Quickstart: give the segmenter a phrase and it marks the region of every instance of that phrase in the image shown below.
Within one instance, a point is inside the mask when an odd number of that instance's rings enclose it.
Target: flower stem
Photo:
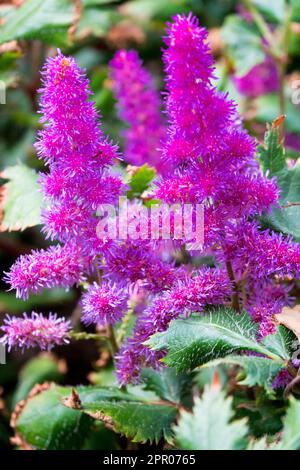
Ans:
[[[226,267],[228,275],[229,278],[233,286],[232,304],[232,308],[235,310],[240,313],[241,311],[239,299],[238,287],[236,282],[232,265],[231,261],[227,261],[226,263]]]
[[[112,326],[113,325],[108,324],[107,327],[107,338],[109,341],[112,353],[114,355],[119,352],[119,347],[116,339],[114,330]]]
[[[118,344],[121,344],[124,340],[128,326],[134,313],[134,305],[129,305],[128,311],[127,312],[123,318],[122,323],[118,332],[118,335],[117,340]]]
[[[71,331],[69,334],[70,338],[76,340],[87,340],[106,341],[106,342],[110,339],[106,336],[95,333],[79,332]]]

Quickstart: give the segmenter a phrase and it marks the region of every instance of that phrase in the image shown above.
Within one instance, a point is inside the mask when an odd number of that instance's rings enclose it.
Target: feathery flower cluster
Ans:
[[[120,50],[115,55],[110,64],[111,73],[111,77],[113,81],[113,88],[117,101],[119,116],[129,127],[124,131],[125,145],[124,155],[126,160],[132,164],[137,165],[141,165],[147,163],[156,167],[159,171],[163,171],[163,167],[161,162],[158,148],[160,147],[165,131],[160,110],[161,104],[159,96],[152,82],[152,78],[149,73],[143,66],[141,61],[136,51],[132,50],[128,51],[124,50]]]
[[[69,342],[68,334],[71,328],[71,324],[63,318],[58,318],[56,314],[51,314],[47,317],[44,316],[33,311],[31,317],[29,317],[24,313],[22,318],[11,317],[7,315],[4,321],[4,326],[0,327],[4,334],[0,341],[8,346],[9,352],[13,346],[23,349],[35,347],[38,347],[43,350],[49,350],[54,346],[65,344]]]
[[[70,245],[60,246],[50,246],[47,250],[34,250],[31,254],[20,256],[4,279],[11,285],[11,289],[16,289],[16,296],[26,300],[30,293],[36,294],[42,291],[43,288],[63,287],[68,288],[82,280],[82,269],[83,271],[82,257],[78,248]]]
[[[126,310],[128,294],[127,290],[118,287],[114,284],[105,281],[100,285],[95,283],[90,286],[87,292],[82,295],[82,307],[83,311],[82,320],[85,325],[95,324],[104,325],[108,324],[113,325],[119,320],[121,319]]]
[[[166,203],[205,203],[205,243],[207,248],[214,255],[223,277],[214,284],[211,274],[215,270],[205,270],[201,275],[201,283],[192,284],[193,278],[187,282],[186,288],[177,281],[163,293],[157,294],[152,303],[139,318],[132,338],[123,346],[118,358],[118,376],[121,383],[137,380],[142,364],[156,366],[160,357],[156,352],[151,351],[143,344],[151,334],[166,329],[170,321],[181,314],[201,310],[205,304],[215,305],[226,302],[232,288],[233,276],[241,306],[244,298],[255,300],[244,305],[255,320],[260,323],[260,338],[274,330],[272,315],[291,302],[284,282],[287,275],[298,275],[300,265],[299,246],[283,236],[266,231],[262,232],[253,218],[269,210],[278,204],[279,193],[276,181],[265,178],[260,171],[256,156],[256,143],[243,129],[234,103],[212,85],[213,76],[213,59],[208,47],[206,30],[198,26],[198,20],[190,14],[187,18],[179,14],[168,24],[163,57],[166,74],[166,107],[169,124],[162,151],[162,159],[170,168],[159,181],[156,196]],[[266,284],[269,292],[267,306],[263,302]],[[190,298],[183,293],[190,293]]]
[[[255,218],[278,205],[279,192],[276,181],[263,177],[256,159],[256,143],[243,128],[234,103],[213,86],[213,59],[206,42],[208,33],[198,25],[198,20],[191,15],[178,15],[168,24],[163,57],[166,75],[166,110],[168,118],[168,128],[165,134],[159,112],[160,104],[148,74],[144,71],[136,53],[119,51],[111,64],[120,115],[130,126],[126,133],[126,159],[136,163],[152,162],[162,173],[155,196],[165,203],[196,203],[205,205],[205,249],[214,259],[215,267],[194,270],[187,255],[186,265],[178,266],[174,263],[175,251],[184,257],[184,241],[136,239],[103,242],[97,238],[95,210],[100,203],[113,203],[122,190],[121,180],[109,173],[109,166],[118,156],[117,149],[105,139],[97,124],[97,112],[88,98],[90,94],[87,80],[72,58],[65,57],[60,53],[54,59],[49,59],[43,72],[42,107],[44,130],[40,133],[37,148],[40,156],[49,166],[49,172],[41,176],[41,185],[49,204],[43,215],[45,235],[63,244],[21,257],[6,276],[12,286],[23,299],[45,287],[63,286],[68,287],[79,282],[98,265],[103,271],[103,284],[93,283],[82,296],[83,321],[86,325],[114,323],[124,315],[130,290],[139,293],[134,295],[141,298],[136,325],[132,337],[123,343],[117,358],[117,372],[120,384],[136,381],[143,366],[158,367],[163,353],[152,351],[144,344],[152,334],[166,330],[171,320],[179,316],[202,311],[205,307],[229,303],[232,296],[259,324],[260,339],[274,330],[273,315],[292,302],[287,285],[287,277],[300,275],[300,248],[287,237],[261,229]],[[66,339],[62,331],[64,322],[50,316],[48,320],[34,314],[32,319],[7,319],[4,341],[11,346],[39,344],[45,348]],[[47,339],[52,323],[59,325],[57,338]],[[33,329],[24,330],[22,340],[17,340],[18,324],[21,332],[26,320]],[[140,204],[134,201],[131,207],[133,220]],[[156,150],[161,140],[161,154]],[[38,339],[34,343],[34,327]]]
[[[43,211],[44,232],[47,236],[65,243],[71,241],[89,255],[98,254],[102,244],[96,235],[96,224],[95,211],[100,204],[115,202],[120,193],[122,185],[120,179],[108,173],[108,167],[118,155],[117,148],[107,141],[98,125],[98,115],[93,102],[89,101],[90,92],[88,80],[73,58],[66,57],[59,53],[56,57],[48,59],[42,72],[43,86],[40,91],[41,95],[41,122],[45,123],[44,129],[39,134],[39,139],[36,146],[39,155],[49,166],[50,172],[41,176],[41,184],[43,192],[50,203],[48,208]]]
[[[151,351],[144,343],[155,333],[163,331],[167,328],[171,320],[175,319],[182,314],[188,314],[191,312],[201,312],[206,305],[215,305],[222,304],[226,298],[230,297],[231,287],[227,273],[214,269],[205,268],[195,273],[193,277],[188,277],[184,280],[177,281],[171,289],[162,294],[155,297],[152,303],[139,318],[132,337],[124,346],[117,358],[118,376],[119,382],[124,384],[138,379],[140,370],[142,366],[148,366],[157,367],[159,359],[161,358],[161,353],[155,351]]]
[[[60,51],[55,57],[48,59],[42,71],[41,106],[43,129],[36,144],[38,154],[49,168],[48,172],[40,176],[41,187],[47,203],[42,215],[44,224],[43,231],[47,237],[62,243],[45,250],[34,251],[28,255],[21,256],[12,267],[6,278],[12,289],[16,289],[17,296],[26,299],[30,293],[39,293],[43,288],[62,287],[68,288],[83,280],[85,273],[89,273],[96,256],[102,253],[104,243],[97,237],[96,228],[98,221],[94,214],[99,204],[115,202],[122,189],[122,184],[119,178],[109,173],[108,167],[118,155],[117,148],[105,138],[98,124],[98,114],[93,102],[89,101],[91,93],[88,80],[73,58],[64,56]],[[68,324],[53,316],[46,318],[33,314],[32,318],[17,319],[13,318],[8,321],[4,341],[11,346],[22,345],[23,337],[25,346],[39,345],[44,349],[48,343],[60,344]],[[57,328],[57,338],[54,334]]]

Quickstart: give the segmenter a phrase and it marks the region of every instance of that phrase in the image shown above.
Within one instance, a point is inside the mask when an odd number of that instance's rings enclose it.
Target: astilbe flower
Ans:
[[[38,347],[43,350],[50,350],[52,347],[65,344],[69,342],[69,332],[71,328],[71,324],[62,317],[58,318],[56,314],[49,314],[47,318],[41,314],[32,311],[30,318],[24,313],[22,318],[6,316],[4,320],[4,325],[0,329],[4,332],[4,336],[0,340],[1,343],[7,345],[9,352],[13,347],[17,347],[23,349],[27,348]]]
[[[106,243],[97,237],[96,228],[98,221],[94,214],[99,204],[115,202],[123,188],[119,177],[110,173],[109,168],[115,158],[119,158],[117,147],[113,145],[105,138],[98,122],[99,116],[93,102],[89,100],[91,93],[88,80],[73,58],[64,56],[59,50],[56,56],[47,60],[42,72],[42,87],[39,91],[41,95],[41,122],[45,127],[39,132],[36,146],[39,156],[49,168],[48,172],[40,175],[41,188],[46,199],[45,208],[42,213],[42,219],[44,223],[43,231],[47,237],[62,243],[51,247],[46,250],[37,250],[28,255],[21,256],[6,275],[6,280],[16,292],[18,297],[27,298],[30,293],[38,293],[44,288],[61,287],[68,288],[82,281],[86,273],[90,273],[95,259],[106,248]],[[55,339],[55,330],[57,326],[57,334],[63,336],[63,322],[52,316],[48,321],[34,314],[31,320],[11,319],[12,332],[17,331],[19,321],[21,333],[28,324],[28,338],[25,342],[28,346],[39,343],[44,348],[45,329],[50,328],[49,342],[52,334],[54,344],[59,344]],[[36,328],[36,343],[29,338],[34,338]]]
[[[157,195],[166,202],[186,202],[190,201],[205,204],[208,199],[211,203],[205,207],[205,240],[207,247],[213,246],[217,261],[225,267],[226,263],[231,263],[238,282],[245,283],[245,278],[251,283],[256,277],[266,281],[277,276],[298,276],[300,267],[299,246],[286,237],[267,231],[261,231],[258,224],[249,218],[265,213],[278,204],[279,191],[275,179],[269,180],[262,175],[256,159],[256,144],[243,129],[234,104],[226,95],[218,92],[212,84],[213,72],[213,60],[206,43],[207,33],[203,28],[199,27],[197,19],[190,15],[175,17],[173,23],[168,25],[164,57],[167,90],[166,105],[169,118],[168,139],[162,151],[164,159],[172,158],[177,166],[176,171],[165,176],[159,183]],[[261,287],[260,293],[262,300],[264,295]]]
[[[10,284],[11,288],[16,290],[16,296],[26,300],[30,293],[38,294],[43,288],[62,287],[68,288],[82,280],[82,273],[84,265],[80,251],[77,247],[68,245],[62,246],[50,246],[47,250],[35,250],[30,254],[20,256],[4,279]]]
[[[206,30],[198,26],[198,20],[191,15],[187,17],[178,15],[168,27],[165,42],[167,46],[163,55],[166,73],[166,84],[167,88],[166,105],[169,118],[168,138],[162,150],[163,160],[172,162],[176,171],[166,175],[159,183],[157,196],[167,202],[203,202],[212,197],[214,210],[218,210],[220,216],[216,217],[216,228],[223,226],[227,219],[252,215],[267,209],[278,201],[278,190],[274,183],[265,179],[260,173],[255,158],[256,145],[253,139],[244,131],[238,118],[235,104],[225,95],[217,91],[212,84],[213,74],[213,59],[206,44],[207,34]]]
[[[274,320],[274,315],[280,313],[283,307],[292,305],[295,299],[290,294],[291,288],[292,286],[278,280],[275,282],[271,279],[263,280],[257,279],[253,280],[249,279],[245,287],[245,289],[248,299],[245,306],[251,316],[259,325],[258,337],[263,338],[270,334],[275,333],[276,329],[276,324]]]
[[[164,170],[160,157],[159,152],[160,145],[165,133],[165,127],[163,123],[160,109],[161,103],[159,96],[153,84],[153,80],[148,71],[144,68],[141,60],[135,50],[119,50],[110,63],[110,73],[113,83],[113,88],[117,101],[118,112],[120,119],[126,123],[128,127],[123,133],[125,141],[125,146],[124,155],[126,160],[132,164],[139,165],[146,163],[153,165],[160,171]]]
[[[91,93],[88,80],[73,58],[64,56],[59,52],[56,57],[48,59],[42,73],[43,81],[43,87],[39,90],[41,94],[41,122],[45,124],[43,129],[39,134],[39,139],[36,146],[39,155],[50,168],[50,172],[40,176],[42,190],[49,201],[48,207],[43,211],[44,233],[52,239],[56,239],[64,243],[71,240],[79,246],[89,255],[95,255],[102,247],[101,242],[96,235],[96,224],[95,211],[100,204],[107,203],[115,203],[122,190],[122,185],[119,178],[109,173],[108,167],[118,155],[117,147],[111,144],[104,136],[98,122],[99,116],[93,102],[88,100]]]
[[[95,324],[104,325],[108,324],[113,325],[119,320],[120,320],[125,312],[127,307],[128,293],[126,289],[120,288],[115,284],[103,281],[101,285],[95,283],[90,286],[87,292],[82,295],[82,311],[83,309],[82,320],[85,325]]]
[[[188,314],[191,312],[201,312],[206,305],[215,305],[222,304],[231,292],[231,286],[226,273],[215,269],[205,268],[195,273],[193,277],[186,276],[186,279],[175,282],[171,289],[160,295],[155,298],[152,303],[138,319],[133,335],[123,347],[117,359],[117,369],[119,382],[124,384],[138,379],[140,370],[143,365],[157,367],[161,354],[150,350],[144,343],[155,333],[163,331],[167,328],[171,320],[175,319],[182,314]]]
[[[244,272],[250,273],[252,277],[260,279],[267,278],[273,274],[280,278],[296,276],[299,277],[300,271],[300,248],[299,244],[295,243],[288,237],[267,230],[261,231],[257,222],[249,221],[227,225],[227,231],[226,238],[223,243],[223,250],[219,255],[221,260],[230,260],[233,264],[237,276],[242,277]]]
[[[178,273],[172,265],[163,262],[155,252],[151,249],[151,245],[147,243],[129,241],[125,243],[115,244],[107,250],[105,255],[106,265],[104,266],[105,276],[114,281],[122,283],[126,282],[130,285],[137,283],[141,284],[149,290],[153,292],[159,292],[171,286],[178,277]]]
[[[293,378],[292,376],[287,369],[282,369],[275,378],[272,384],[272,388],[275,389],[285,388],[288,384]]]

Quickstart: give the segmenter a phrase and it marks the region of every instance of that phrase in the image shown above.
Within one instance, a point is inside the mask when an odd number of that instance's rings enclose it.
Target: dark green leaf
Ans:
[[[55,356],[46,353],[41,355],[28,361],[22,369],[19,375],[19,380],[13,399],[13,407],[21,400],[25,399],[34,385],[43,383],[46,381],[60,381],[63,376],[62,370],[63,362],[59,361]]]
[[[272,442],[268,442],[268,437],[266,436],[259,440],[251,442],[248,447],[249,450],[300,450],[300,430],[299,426],[300,416],[300,401],[292,397],[286,414],[283,420],[283,429],[279,443],[278,440]]]
[[[183,401],[186,396],[191,393],[192,383],[192,375],[185,373],[177,373],[175,369],[169,368],[164,368],[158,371],[151,369],[145,369],[142,371],[141,378],[146,387],[147,390],[152,390],[161,398],[168,401],[179,404]]]
[[[296,165],[292,169],[288,169],[285,159],[285,151],[279,139],[279,131],[277,127],[269,127],[265,135],[265,141],[264,145],[259,146],[259,157],[264,173],[270,177],[276,177],[280,190],[280,199],[282,209],[274,208],[271,213],[265,216],[265,220],[273,228],[284,233],[292,235],[296,240],[300,240],[300,206],[291,204],[300,202],[300,166]]]
[[[167,355],[163,360],[169,367],[175,367],[179,371],[195,368],[217,358],[224,357],[235,352],[245,350],[254,351],[275,359],[280,359],[280,357],[272,351],[270,351],[261,343],[257,342],[257,326],[246,312],[239,314],[232,310],[227,308],[220,308],[205,314],[194,314],[190,317],[186,319],[178,319],[170,323],[169,329],[165,332],[156,334],[146,343],[155,350],[167,350]]]
[[[258,385],[269,391],[272,391],[272,384],[277,374],[285,367],[283,361],[278,361],[256,356],[240,356],[237,355],[233,356],[229,356],[211,361],[204,366],[207,367],[214,367],[221,364],[234,365],[240,366],[244,372],[243,377],[239,379],[239,384],[251,387]]]
[[[86,414],[94,418],[111,424],[115,432],[123,434],[134,442],[159,441],[163,436],[166,440],[170,440],[172,436],[171,429],[171,425],[176,418],[177,408],[171,404],[159,402],[151,402],[141,396],[141,393],[137,394],[132,393],[132,389],[128,392],[123,391],[115,387],[106,388],[96,387],[79,387],[78,391],[81,403],[81,411]],[[65,389],[66,394],[69,390]]]
[[[31,398],[29,398],[24,407],[19,413],[16,422],[16,431],[26,443],[35,449],[46,450],[52,450],[79,449],[83,444],[92,421],[89,417],[75,410],[66,407],[61,404],[61,399],[70,389],[53,385],[49,389],[41,392]]]

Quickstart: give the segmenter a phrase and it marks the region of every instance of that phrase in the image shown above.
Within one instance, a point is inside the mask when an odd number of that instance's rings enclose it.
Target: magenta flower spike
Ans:
[[[161,146],[161,142],[165,134],[165,127],[163,123],[161,111],[161,102],[149,72],[145,69],[136,51],[132,50],[128,51],[124,50],[119,50],[110,63],[111,75],[113,82],[113,88],[117,101],[118,112],[120,119],[126,123],[127,128],[124,132],[125,146],[124,155],[126,160],[133,165],[142,165],[145,163],[155,166],[160,171],[164,171],[160,156],[159,150]]]
[[[7,345],[9,351],[15,347],[23,349],[37,347],[43,350],[49,350],[55,346],[63,345],[69,342],[69,337],[68,335],[72,325],[62,317],[58,318],[56,314],[51,314],[47,317],[33,311],[29,318],[24,312],[23,317],[11,317],[7,315],[4,321],[4,326],[0,327],[4,334],[0,341],[3,344]]]
[[[127,306],[128,292],[127,294],[126,289],[117,287],[117,285],[109,282],[103,281],[101,285],[95,283],[90,286],[87,292],[82,295],[82,307],[83,311],[82,320],[85,325],[98,324],[104,326],[107,324],[114,325],[117,321],[121,319],[126,310]]]

